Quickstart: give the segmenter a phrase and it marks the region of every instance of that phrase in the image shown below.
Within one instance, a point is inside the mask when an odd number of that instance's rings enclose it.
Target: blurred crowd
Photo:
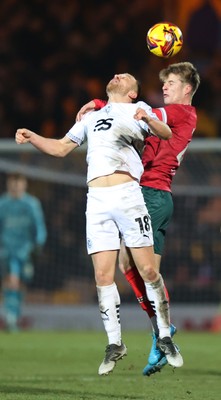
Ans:
[[[142,96],[151,105],[159,107],[162,103],[161,88],[158,79],[158,72],[170,62],[188,60],[193,62],[199,70],[202,80],[200,88],[194,99],[194,105],[198,106],[199,118],[197,133],[199,137],[221,137],[221,8],[219,0],[206,1],[202,0],[183,1],[179,0],[175,1],[171,0],[149,2],[145,0],[61,0],[46,1],[42,0],[1,0],[0,6],[0,138],[13,138],[16,129],[23,126],[42,133],[48,137],[61,137],[73,125],[77,111],[84,103],[93,98],[104,98],[106,84],[113,74],[127,71],[135,74],[142,81]],[[153,24],[165,20],[171,20],[179,25],[183,31],[184,43],[182,51],[171,60],[165,60],[152,55],[148,52],[145,39],[147,31]]]
[[[48,237],[40,258],[34,259],[35,271],[33,280],[30,284],[29,300],[36,302],[75,303],[89,303],[96,300],[96,294],[91,261],[86,252],[85,233],[85,213],[87,188],[85,182],[85,154],[79,152],[73,157],[56,160],[38,152],[34,154],[11,153],[6,156],[9,163],[18,162],[25,163],[30,174],[29,181],[29,189],[31,194],[37,196],[41,201],[45,215]],[[211,153],[205,152],[195,152],[188,151],[179,172],[175,178],[175,183],[173,194],[175,208],[173,217],[168,230],[162,263],[162,268],[173,302],[217,303],[221,298],[221,272],[220,268],[221,250],[220,232],[221,220],[221,199],[220,176],[221,172],[220,151]],[[120,272],[117,277],[123,301],[134,301],[134,296],[125,278]],[[82,185],[64,182],[65,173],[73,171],[82,176]],[[4,191],[6,176],[2,172],[0,182],[0,194]],[[53,171],[54,179],[45,179],[43,171],[46,171],[46,165],[48,172]],[[37,177],[32,175],[33,164],[42,173]],[[63,171],[62,177],[56,176],[56,171]]]
[[[62,137],[73,124],[77,113],[81,105],[94,98],[104,98],[106,84],[114,73],[127,72],[133,73],[142,82],[142,96],[151,106],[159,106],[163,104],[161,88],[157,73],[169,63],[187,60],[195,64],[201,74],[201,85],[192,102],[198,109],[199,120],[195,137],[221,138],[221,0],[156,0],[152,2],[144,0],[52,0],[1,0],[0,7],[0,138],[13,138],[17,127],[25,127],[39,132],[48,137]],[[179,196],[175,197],[175,214],[169,230],[165,251],[165,273],[174,301],[202,300],[211,302],[220,300],[220,261],[221,249],[219,237],[220,233],[221,196]],[[92,281],[92,268],[85,249],[85,209],[86,187],[79,188],[68,185],[45,183],[35,181],[29,183],[34,193],[41,197],[47,221],[48,238],[43,257],[36,267],[32,288],[54,292],[65,286],[65,297],[69,287],[72,294],[78,292],[79,301],[86,301],[90,291],[94,294],[94,284],[90,290],[88,286]],[[146,49],[146,33],[153,24],[165,20],[174,22],[181,28],[184,38],[183,48],[178,55],[169,60],[156,57]],[[203,166],[207,165],[204,158],[201,164],[198,156],[195,166],[187,156],[177,177],[181,184],[206,184],[208,168],[204,171]],[[218,192],[220,185],[220,152],[216,157],[209,155],[208,166],[214,164],[211,173],[212,185]],[[56,159],[56,167],[69,171],[76,170],[80,173],[85,173],[85,165],[80,156],[76,156],[69,167],[68,161],[62,164]],[[48,160],[24,154],[20,160],[24,163],[48,168]],[[123,282],[122,292],[127,296],[127,288]],[[3,192],[4,185],[0,180],[0,188]],[[86,290],[82,285],[86,281]],[[198,170],[199,175],[193,180]]]

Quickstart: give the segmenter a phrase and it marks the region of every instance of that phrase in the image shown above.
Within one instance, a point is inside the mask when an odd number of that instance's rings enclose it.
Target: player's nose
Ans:
[[[162,87],[163,92],[168,89],[168,87],[166,83],[164,83]]]

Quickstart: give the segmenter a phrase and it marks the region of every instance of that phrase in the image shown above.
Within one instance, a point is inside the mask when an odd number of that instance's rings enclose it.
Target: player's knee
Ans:
[[[144,266],[140,272],[140,273],[142,277],[145,282],[152,282],[156,281],[159,275],[159,274],[153,266],[149,265],[145,266]]]
[[[96,271],[95,276],[96,285],[99,286],[107,286],[112,284],[114,280],[114,279],[113,275],[101,269]]]
[[[132,268],[129,263],[125,263],[120,261],[118,265],[121,272],[124,274]]]

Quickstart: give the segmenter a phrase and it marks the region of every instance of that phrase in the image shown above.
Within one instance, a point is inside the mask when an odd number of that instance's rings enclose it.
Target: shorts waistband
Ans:
[[[112,186],[104,187],[88,187],[88,193],[92,193],[107,192],[112,192],[121,190],[125,188],[134,187],[138,187],[140,186],[138,182],[136,181],[130,181],[132,182],[127,182],[125,183]]]

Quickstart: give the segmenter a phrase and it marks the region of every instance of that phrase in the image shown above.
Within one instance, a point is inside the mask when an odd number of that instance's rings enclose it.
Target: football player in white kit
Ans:
[[[180,367],[183,363],[182,357],[171,340],[169,306],[164,290],[163,280],[155,265],[152,231],[150,218],[143,197],[139,183],[143,170],[141,159],[135,147],[142,144],[147,134],[154,134],[163,139],[171,138],[171,130],[165,123],[161,122],[146,103],[142,102],[133,103],[137,98],[140,86],[134,76],[125,73],[114,75],[106,87],[108,99],[107,105],[99,111],[93,111],[85,115],[81,121],[76,123],[62,139],[45,138],[25,128],[18,129],[16,133],[16,143],[21,144],[29,142],[41,151],[54,156],[63,157],[79,146],[87,139],[88,144],[87,155],[87,180],[88,188],[86,214],[86,225],[87,249],[92,258],[94,269],[100,313],[108,339],[108,344],[105,351],[105,356],[98,370],[99,375],[108,375],[114,368],[117,361],[127,354],[127,348],[122,341],[119,309],[120,305],[120,296],[114,280],[117,259],[121,238],[130,250],[138,270],[144,281],[148,298],[153,303],[156,313],[160,339],[166,338],[172,343],[173,351],[167,354],[168,363],[175,367]]]

